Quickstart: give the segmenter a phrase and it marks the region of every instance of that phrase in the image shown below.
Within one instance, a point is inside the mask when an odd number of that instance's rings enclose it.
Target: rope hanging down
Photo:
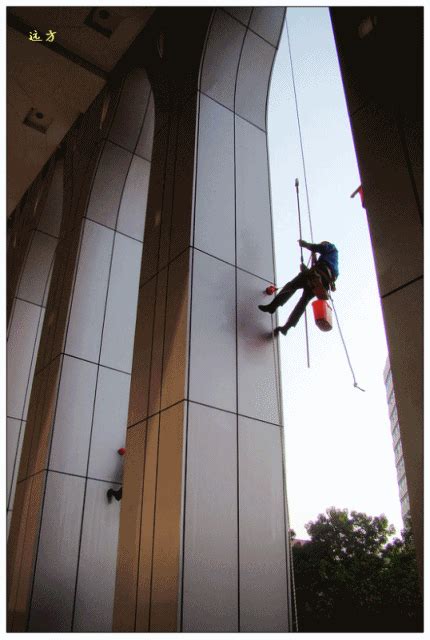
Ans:
[[[310,207],[306,169],[300,120],[298,105],[298,101],[296,89],[294,72],[290,41],[288,25],[288,18],[287,16],[286,23],[287,36],[293,87],[294,93],[296,114],[298,126],[302,161],[305,185],[306,196],[307,200],[308,216],[312,244],[314,242],[313,231],[310,211]],[[305,330],[306,340],[307,362],[308,369],[310,367],[310,356],[309,341],[308,324],[307,311],[305,308]],[[299,219],[300,239],[302,239],[301,221],[299,199],[299,194],[298,187],[299,183],[297,177],[295,183],[297,195],[297,200],[299,215]],[[303,265],[303,249],[301,246],[301,262]]]
[[[347,359],[353,378],[353,383],[354,387],[364,392],[366,391],[359,386],[356,380],[353,368],[350,359],[348,351],[341,329],[339,321],[333,300],[330,294],[330,300],[332,305],[340,335],[345,352]]]
[[[293,607],[294,617],[296,632],[299,632],[298,618],[297,599],[296,595],[295,578],[294,566],[293,553],[293,546],[291,541],[291,537],[289,534],[290,564],[291,562],[291,579],[292,583],[293,601]]]
[[[296,89],[295,79],[289,34],[288,23],[288,17],[286,23],[287,38],[288,44],[290,62],[295,103],[296,114],[298,127],[301,153],[305,187],[307,203],[309,225],[310,229],[311,242],[314,243],[313,229],[312,224],[310,208],[310,204],[307,180],[306,168],[303,145],[303,140],[298,105],[298,101]],[[296,178],[297,186],[299,181]]]
[[[297,202],[298,213],[299,229],[299,235],[301,241],[303,239],[302,235],[301,216],[299,197],[299,182],[297,178],[295,179],[295,183]],[[301,262],[302,266],[304,264],[303,253],[303,248],[304,247],[300,246]]]
[[[299,228],[299,232],[300,240],[303,240],[302,235],[301,216],[299,196],[299,182],[296,177],[295,184],[296,191],[298,212]],[[307,365],[310,369],[310,361],[309,338],[308,331],[307,314],[305,308],[305,329],[306,341],[307,361]],[[304,263],[303,254],[303,247],[300,247],[301,257],[301,265],[305,264]]]

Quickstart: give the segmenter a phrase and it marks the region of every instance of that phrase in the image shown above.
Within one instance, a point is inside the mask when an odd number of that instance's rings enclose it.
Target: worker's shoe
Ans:
[[[262,311],[267,312],[273,314],[276,310],[276,306],[275,306],[271,303],[270,303],[266,305],[258,305],[258,308]]]
[[[279,326],[274,329],[274,334],[277,335],[281,332],[284,336],[286,335],[291,326],[286,325],[282,326]]]
[[[122,491],[121,488],[118,490],[117,491],[111,488],[107,491],[107,497],[109,501],[110,501],[114,496],[117,501],[121,500],[122,495]]]

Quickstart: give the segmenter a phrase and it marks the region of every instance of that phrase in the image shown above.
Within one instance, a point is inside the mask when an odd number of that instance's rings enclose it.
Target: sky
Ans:
[[[353,200],[350,196],[360,184],[360,180],[328,8],[288,8],[287,16],[304,151],[314,242],[329,240],[339,249],[339,277],[333,299],[357,381],[366,391],[356,390],[335,320],[332,332],[322,333],[314,324],[311,305],[307,308],[310,349],[310,368],[307,367],[304,317],[285,337],[280,336],[287,487],[290,523],[298,538],[308,538],[304,525],[332,506],[365,512],[373,516],[384,513],[399,533],[402,528],[401,511],[383,373],[388,352],[366,213],[357,195]],[[303,239],[310,241],[307,203],[287,37],[285,28],[273,70],[268,109],[268,134],[277,280],[277,285],[282,286],[298,273],[300,262],[299,234],[295,179],[299,178]],[[283,325],[300,295],[299,291],[278,313]],[[309,254],[305,249],[305,262]]]

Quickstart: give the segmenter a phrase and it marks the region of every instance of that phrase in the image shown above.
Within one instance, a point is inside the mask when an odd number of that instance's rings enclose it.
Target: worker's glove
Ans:
[[[305,248],[307,247],[307,245],[306,241],[304,241],[300,239],[298,241],[300,247]]]

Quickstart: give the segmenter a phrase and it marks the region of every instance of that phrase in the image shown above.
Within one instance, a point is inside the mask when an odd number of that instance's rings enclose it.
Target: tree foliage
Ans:
[[[293,556],[299,627],[299,631],[419,631],[422,627],[422,608],[412,536],[409,529],[404,531],[401,538],[388,543],[395,530],[384,515],[372,517],[365,514],[331,507],[314,521],[307,524],[306,528],[311,540],[302,546],[293,545]]]

